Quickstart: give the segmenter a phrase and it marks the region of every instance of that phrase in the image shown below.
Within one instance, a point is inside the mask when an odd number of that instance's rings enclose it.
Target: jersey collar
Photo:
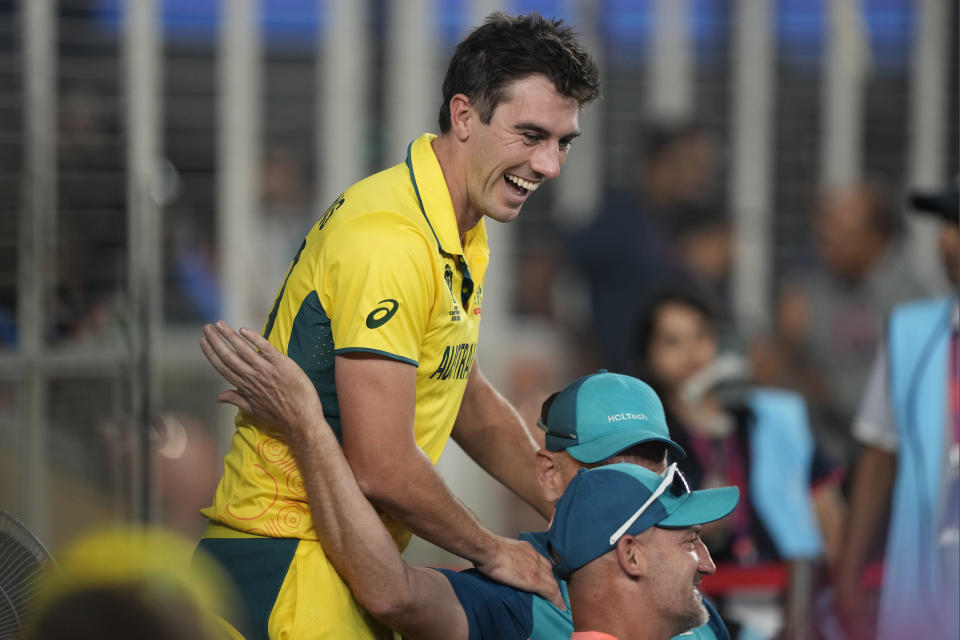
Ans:
[[[451,255],[463,255],[455,213],[442,170],[431,145],[437,135],[426,133],[410,143],[407,150],[406,165],[409,171],[411,182],[418,199],[419,206],[433,233],[441,250]],[[483,219],[466,234],[469,242],[479,240],[486,244],[486,233]]]

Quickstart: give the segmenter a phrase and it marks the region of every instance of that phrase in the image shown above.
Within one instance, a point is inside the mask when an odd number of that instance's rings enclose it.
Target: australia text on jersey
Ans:
[[[446,380],[452,377],[456,379],[466,379],[471,369],[477,347],[476,343],[463,343],[459,344],[446,346],[440,363],[436,370],[428,377],[442,380]]]

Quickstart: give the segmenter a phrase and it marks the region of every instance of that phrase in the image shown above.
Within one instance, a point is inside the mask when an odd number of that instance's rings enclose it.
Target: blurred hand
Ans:
[[[286,435],[296,435],[296,430],[305,427],[322,414],[322,406],[312,382],[294,361],[279,351],[267,340],[249,328],[242,328],[237,332],[222,320],[213,325],[205,325],[200,343],[201,349],[208,360],[223,378],[236,388],[218,394],[217,401],[234,405],[246,413],[258,427]]]
[[[536,593],[549,600],[559,608],[565,609],[559,585],[553,573],[551,563],[527,542],[497,536],[496,554],[487,562],[475,562],[476,568],[482,573],[493,579],[518,589]]]

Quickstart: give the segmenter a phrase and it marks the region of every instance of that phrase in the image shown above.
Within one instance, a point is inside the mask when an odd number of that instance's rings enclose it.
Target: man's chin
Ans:
[[[519,215],[521,207],[514,208],[502,208],[495,211],[488,212],[485,216],[498,222],[505,223],[509,223],[516,219]]]
[[[698,600],[690,608],[686,615],[679,621],[678,628],[682,626],[682,629],[673,635],[678,635],[703,626],[709,621],[709,614],[706,608],[703,604],[698,595]]]

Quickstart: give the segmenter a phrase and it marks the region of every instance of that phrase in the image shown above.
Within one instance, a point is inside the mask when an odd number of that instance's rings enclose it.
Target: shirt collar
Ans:
[[[410,143],[407,150],[406,163],[420,207],[442,251],[454,255],[463,255],[464,251],[461,245],[456,217],[444,176],[431,144],[437,135],[426,133]],[[468,241],[486,240],[484,221],[482,220],[466,234]]]

